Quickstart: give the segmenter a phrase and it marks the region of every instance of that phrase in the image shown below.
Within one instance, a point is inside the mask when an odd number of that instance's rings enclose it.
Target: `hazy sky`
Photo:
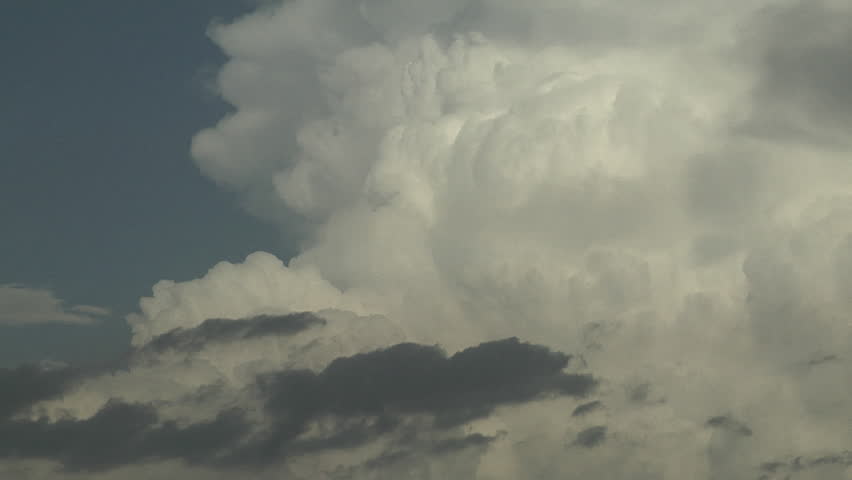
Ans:
[[[0,329],[0,477],[26,480],[243,479],[418,479],[815,480],[852,478],[852,334],[849,316],[852,297],[852,5],[846,0],[292,0],[197,2],[33,2],[4,8],[4,107]]]

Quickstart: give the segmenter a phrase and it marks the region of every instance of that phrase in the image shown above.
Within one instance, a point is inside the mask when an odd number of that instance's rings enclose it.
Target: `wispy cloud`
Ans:
[[[99,318],[110,314],[109,310],[102,307],[86,305],[67,305],[49,289],[31,288],[15,284],[0,285],[0,325],[26,325],[52,323],[88,324],[96,322]]]

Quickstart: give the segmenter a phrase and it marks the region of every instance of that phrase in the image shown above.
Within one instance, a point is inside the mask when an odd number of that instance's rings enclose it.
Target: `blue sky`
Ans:
[[[252,7],[249,3],[229,0],[117,2],[110,0],[67,2],[33,0],[5,3],[0,8],[0,55],[5,60],[0,85],[4,100],[0,115],[0,217],[3,225],[0,240],[0,283],[50,289],[67,303],[106,306],[114,313],[95,325],[0,326],[0,365],[50,358],[78,362],[96,361],[125,350],[130,335],[123,318],[158,279],[193,279],[220,260],[240,260],[256,249],[286,254],[275,229],[244,214],[237,200],[199,174],[188,153],[193,133],[216,122],[229,109],[210,89],[212,77],[225,58],[204,33],[212,19],[230,19]]]

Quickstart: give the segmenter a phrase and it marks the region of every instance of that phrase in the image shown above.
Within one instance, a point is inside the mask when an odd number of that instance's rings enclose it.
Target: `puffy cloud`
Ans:
[[[848,316],[852,283],[852,210],[848,94],[845,84],[852,12],[843,0],[647,1],[628,5],[617,1],[486,0],[419,2],[404,0],[297,0],[271,3],[234,23],[213,27],[211,36],[230,58],[219,75],[219,90],[235,111],[193,139],[192,153],[203,174],[242,196],[251,212],[303,236],[303,249],[287,262],[259,252],[239,264],[221,263],[197,280],[158,283],[130,321],[135,349],[126,369],[87,380],[87,386],[41,404],[55,424],[68,411],[79,423],[98,416],[111,397],[130,404],[156,405],[157,421],[205,425],[230,406],[245,409],[247,423],[267,426],[224,457],[231,466],[262,463],[274,473],[294,478],[665,478],[735,479],[774,475],[839,477],[848,464],[837,451],[852,441],[844,419],[851,403]],[[144,468],[228,478],[228,473],[159,461]],[[585,393],[590,372],[600,381],[592,403],[555,393]],[[574,353],[577,361],[565,372],[562,351]],[[516,336],[542,346],[513,342],[485,343]]]
[[[213,38],[231,58],[220,74],[221,94],[236,107],[233,114],[195,138],[192,153],[204,174],[244,194],[254,213],[304,230],[305,247],[287,266],[262,256],[283,277],[311,277],[323,295],[291,294],[300,288],[253,270],[256,258],[196,281],[157,288],[135,321],[138,345],[175,327],[192,328],[205,318],[337,308],[380,316],[404,338],[457,351],[478,341],[517,336],[577,354],[604,380],[599,396],[606,409],[563,404],[567,419],[533,427],[535,415],[501,411],[499,421],[513,423],[510,435],[491,444],[512,468],[485,454],[478,475],[505,478],[540,469],[543,476],[563,474],[568,466],[547,464],[534,449],[560,457],[571,440],[597,445],[575,461],[572,472],[616,478],[638,470],[652,477],[736,478],[758,473],[759,463],[787,452],[815,452],[852,439],[830,421],[849,400],[849,391],[830,380],[845,376],[847,362],[810,363],[842,352],[848,346],[846,252],[851,170],[845,161],[842,74],[850,14],[843,2],[750,1],[677,3],[663,0],[628,6],[620,2],[539,1],[521,6],[501,0],[450,2],[367,1],[355,4],[327,0],[286,2],[213,30]],[[277,296],[258,300],[229,287],[212,296],[218,285],[249,285]],[[816,36],[786,34],[815,24],[828,25]],[[223,309],[196,314],[185,306],[218,304]],[[784,436],[791,417],[803,439]],[[679,467],[664,459],[673,457],[697,459]],[[745,440],[743,427],[759,433]]]
[[[11,284],[0,285],[0,325],[21,325],[45,323],[60,323],[87,324],[96,322],[99,318],[110,314],[109,310],[101,307],[85,305],[66,306],[52,291],[46,289],[32,288]]]
[[[153,287],[153,296],[141,300],[141,314],[131,315],[128,320],[133,330],[133,344],[139,346],[149,341],[155,336],[164,334],[178,328],[194,328],[210,318],[238,318],[264,314],[279,314],[297,311],[306,311],[340,307],[356,311],[360,310],[358,305],[321,277],[315,268],[287,268],[278,258],[266,253],[256,253],[249,256],[244,263],[234,265],[225,261],[212,268],[204,278],[189,282],[161,281]]]

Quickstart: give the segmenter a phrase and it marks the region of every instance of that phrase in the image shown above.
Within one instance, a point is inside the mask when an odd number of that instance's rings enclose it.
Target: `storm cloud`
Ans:
[[[426,414],[433,419],[424,428],[446,430],[489,415],[496,407],[529,402],[547,395],[583,397],[594,389],[598,382],[589,375],[568,374],[562,371],[568,364],[569,356],[512,338],[471,347],[449,357],[437,347],[406,343],[372,352],[334,360],[323,372],[287,371],[261,377],[258,382],[267,413],[279,422],[258,445],[252,445],[244,452],[267,452],[275,458],[288,449],[299,451],[357,445],[405,425],[404,419],[409,416]],[[335,426],[327,436],[307,442],[298,442],[298,436],[305,432],[309,421],[331,416]]]
[[[406,446],[411,453],[445,454],[491,443],[495,438],[479,434],[454,436],[454,428],[491,414],[496,407],[523,403],[551,396],[583,397],[598,385],[591,376],[565,373],[570,356],[512,338],[471,347],[449,357],[437,347],[406,343],[350,357],[337,358],[321,372],[286,370],[257,377],[256,388],[266,416],[253,419],[242,409],[233,406],[202,422],[162,418],[156,406],[112,399],[88,418],[58,418],[6,419],[0,422],[0,457],[19,459],[38,458],[60,463],[67,471],[97,472],[153,460],[179,459],[189,464],[205,464],[230,469],[246,466],[261,467],[283,461],[292,456],[351,448],[374,441],[381,436],[395,434],[397,447]],[[3,408],[10,414],[61,394],[66,385],[66,371],[44,372],[28,367],[2,373],[2,385],[18,392],[17,396],[4,396]],[[299,319],[298,326],[318,321],[314,316],[298,315],[284,318]],[[421,413],[432,416],[432,423],[412,422]],[[311,427],[322,424],[325,433],[319,437],[310,434]],[[364,464],[375,469],[375,462]]]
[[[249,212],[302,239],[298,253],[287,260],[259,251],[236,263],[221,262],[193,281],[159,281],[128,320],[135,356],[125,370],[91,376],[70,389],[39,381],[0,402],[8,435],[3,451],[13,468],[41,470],[40,458],[83,469],[135,478],[154,470],[185,478],[257,478],[352,479],[391,478],[505,480],[523,478],[728,479],[849,475],[843,450],[852,443],[847,417],[852,404],[849,315],[852,304],[852,155],[849,77],[852,10],[845,0],[555,1],[292,0],[267,2],[239,20],[210,27],[209,35],[227,57],[216,79],[217,92],[234,110],[192,138],[192,157],[204,177],[235,193]],[[112,444],[119,433],[133,438],[133,451]],[[89,448],[66,440],[78,434],[97,438]],[[101,429],[103,418],[114,418],[117,430]],[[23,379],[7,371],[10,386]]]
[[[265,407],[272,411],[306,410],[316,413],[355,414],[360,413],[375,414],[387,411],[426,412],[450,416],[446,420],[451,426],[457,416],[461,419],[471,416],[486,414],[497,405],[528,401],[545,394],[584,396],[592,390],[596,382],[588,375],[567,374],[562,371],[568,364],[570,356],[550,351],[544,347],[522,343],[516,337],[468,348],[448,358],[439,348],[412,344],[401,344],[381,350],[333,361],[323,372],[317,375],[305,372],[276,375],[262,380],[262,389],[269,398]]]

